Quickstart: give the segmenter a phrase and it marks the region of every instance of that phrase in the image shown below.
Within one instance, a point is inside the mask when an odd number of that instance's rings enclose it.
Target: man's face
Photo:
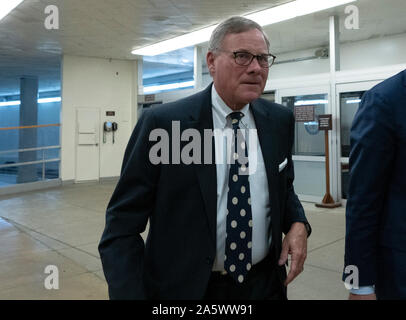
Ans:
[[[248,52],[256,55],[268,53],[268,49],[262,33],[258,29],[253,29],[248,31],[236,34],[229,34],[225,36],[222,43],[221,50],[215,53],[208,52],[207,57],[207,64],[212,77],[217,92],[227,105],[234,110],[239,110],[247,104],[261,96],[268,76],[268,68],[262,68],[255,57],[249,66],[241,66],[236,63],[232,52],[241,51]]]

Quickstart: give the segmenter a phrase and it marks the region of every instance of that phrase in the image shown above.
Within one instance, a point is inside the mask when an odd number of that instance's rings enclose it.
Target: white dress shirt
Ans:
[[[252,235],[252,263],[253,265],[261,261],[268,253],[271,241],[271,236],[268,231],[270,223],[270,205],[268,184],[263,157],[256,130],[256,125],[248,103],[244,108],[240,110],[244,115],[240,122],[240,129],[251,129],[246,136],[246,141],[248,152],[248,165],[249,169],[256,169],[254,173],[250,173],[249,177],[251,200],[253,226]],[[231,143],[226,144],[227,139],[224,135],[224,144],[219,143],[216,137],[215,142],[216,171],[217,177],[217,249],[216,258],[214,262],[213,271],[224,271],[224,265],[225,245],[226,233],[226,215],[228,191],[228,179],[230,167],[227,155],[231,153],[225,148],[231,149]],[[232,128],[230,119],[226,116],[235,111],[228,107],[219,95],[213,84],[212,89],[213,125],[215,130],[228,131]],[[250,142],[256,138],[258,142],[256,150],[250,147]]]

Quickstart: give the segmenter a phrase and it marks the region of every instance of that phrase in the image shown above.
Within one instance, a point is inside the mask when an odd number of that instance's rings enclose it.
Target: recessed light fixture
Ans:
[[[357,104],[361,102],[361,99],[350,99],[352,100],[347,100],[346,103],[349,104]]]
[[[294,103],[295,106],[302,106],[315,105],[319,105],[328,104],[328,100],[324,100],[320,99],[321,100],[300,100]]]
[[[56,97],[52,98],[42,98],[37,100],[38,103],[40,104],[58,102],[62,102],[61,97]],[[0,107],[9,106],[18,106],[22,103],[21,102],[20,100],[16,101],[12,101],[0,102]]]
[[[296,0],[285,4],[251,14],[245,15],[245,17],[254,21],[255,21],[262,26],[268,25],[287,20],[297,17],[324,10],[357,1],[358,0]],[[209,27],[167,40],[163,41],[131,51],[133,55],[141,55],[152,56],[205,42],[209,41],[212,31],[216,28],[217,24]]]
[[[0,0],[0,20],[1,20],[6,16],[16,7],[22,2],[25,0],[5,0],[7,1],[2,0],[1,2]]]

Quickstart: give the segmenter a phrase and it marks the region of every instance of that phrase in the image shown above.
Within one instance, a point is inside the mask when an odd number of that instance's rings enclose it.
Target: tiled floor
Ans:
[[[105,224],[105,209],[115,185],[114,181],[101,184],[79,184],[10,196],[0,196],[0,299],[108,299],[107,289],[97,248]],[[289,299],[346,299],[348,294],[341,280],[344,250],[345,217],[343,208],[331,209],[320,209],[309,203],[303,203],[308,219],[312,226],[313,233],[308,242],[308,255],[304,271],[288,288]],[[44,284],[48,277],[56,275],[44,273],[48,265],[58,266],[59,278],[58,289],[46,289]]]

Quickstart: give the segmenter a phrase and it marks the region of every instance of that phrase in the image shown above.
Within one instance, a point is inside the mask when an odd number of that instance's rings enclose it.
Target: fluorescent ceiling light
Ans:
[[[56,97],[52,98],[44,98],[38,99],[38,101],[37,102],[41,104],[45,103],[60,102],[61,102],[61,97]],[[0,107],[5,106],[19,106],[21,103],[21,101],[8,101],[6,102],[0,102]]]
[[[304,106],[315,105],[328,104],[328,100],[300,100],[294,103],[295,106]]]
[[[139,49],[132,51],[132,54],[139,55],[143,55],[152,56],[172,51],[186,47],[191,46],[208,41],[213,31],[217,25],[206,28],[164,41],[155,44]]]
[[[160,91],[175,89],[190,87],[194,86],[195,82],[196,81],[188,81],[186,82],[174,83],[162,85],[157,85],[144,87],[143,90],[144,94],[146,93],[150,93]]]
[[[349,104],[357,104],[361,102],[361,99],[354,99],[352,100],[347,100],[346,103]]]
[[[7,102],[0,102],[0,107],[3,106],[15,106],[20,105],[20,101],[9,101]]]
[[[291,19],[297,17],[324,10],[357,1],[358,0],[297,0],[285,4],[244,16],[247,18],[255,21],[262,26],[264,26]],[[212,32],[218,25],[214,25],[203,29],[180,36],[138,49],[132,51],[132,54],[139,55],[153,56],[167,52],[209,41]]]
[[[57,97],[53,98],[44,98],[38,99],[38,103],[48,103],[57,102],[61,102],[61,97]]]
[[[6,16],[16,7],[22,2],[25,0],[1,0],[0,3],[0,20],[1,20]]]

